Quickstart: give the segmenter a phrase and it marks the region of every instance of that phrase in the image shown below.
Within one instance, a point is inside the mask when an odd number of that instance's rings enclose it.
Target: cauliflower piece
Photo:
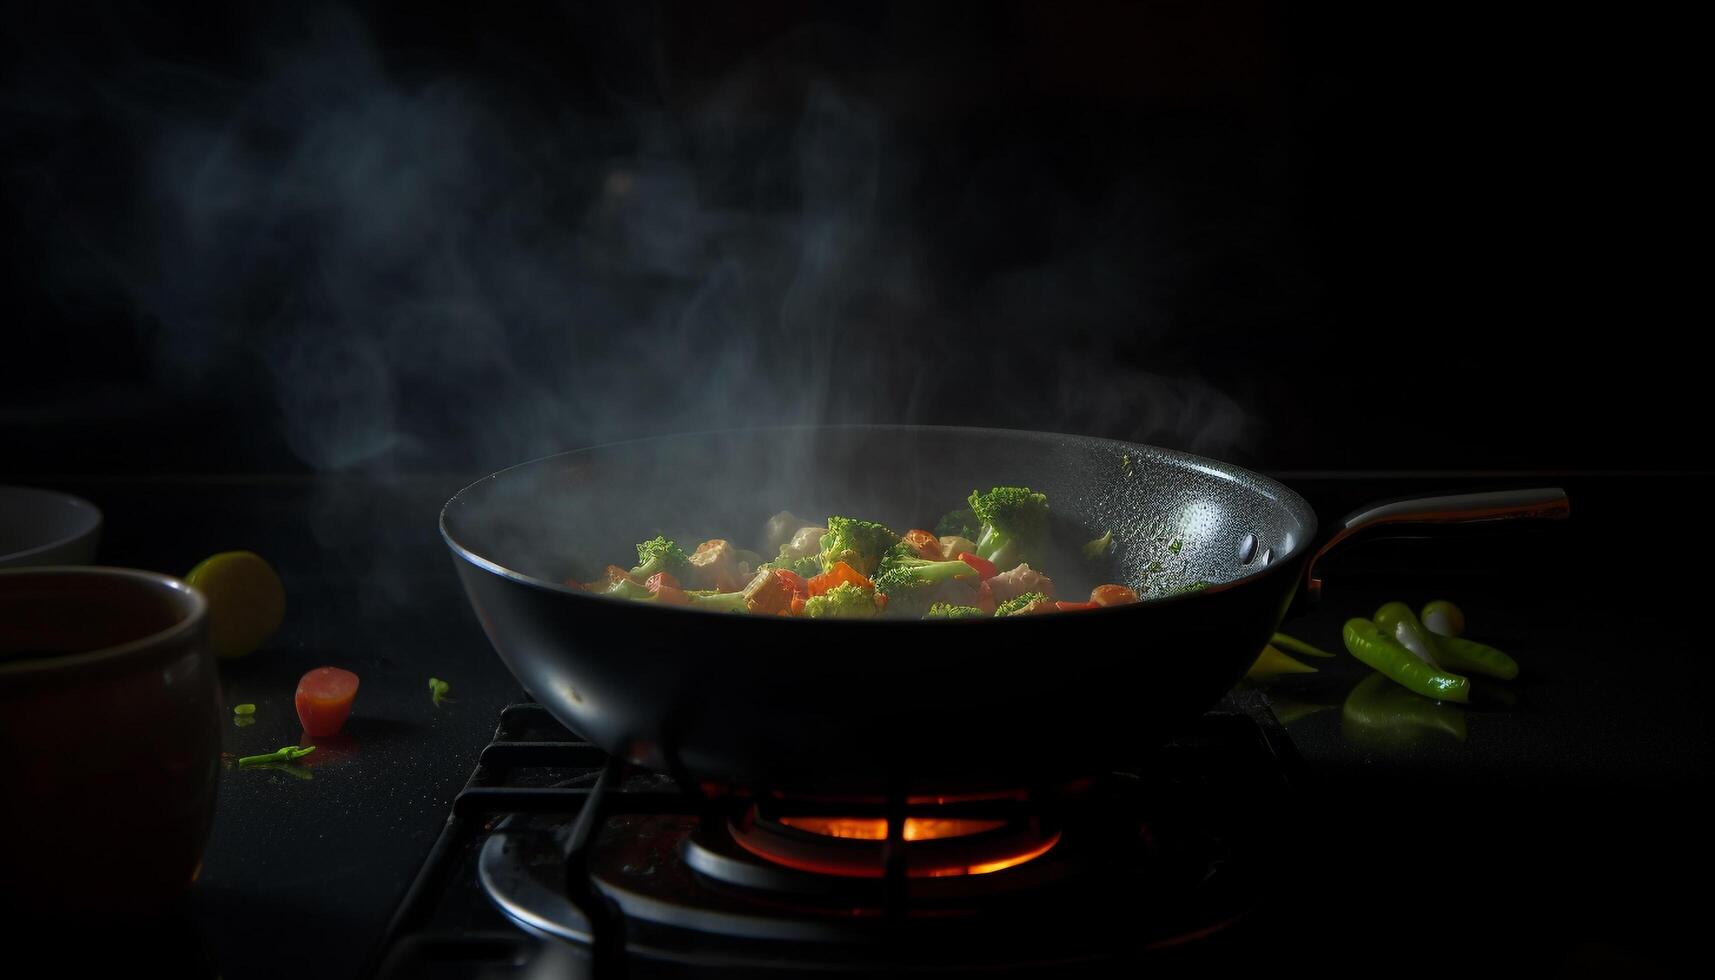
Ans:
[[[820,526],[804,526],[793,533],[789,541],[780,547],[779,553],[781,557],[792,558],[804,558],[819,554],[821,538],[827,533],[827,528]]]
[[[783,511],[769,518],[765,525],[763,539],[766,552],[776,551],[794,539],[797,532],[811,525],[815,522],[795,516],[788,511]]]
[[[992,590],[996,603],[1002,603],[1028,593],[1040,593],[1052,599],[1055,594],[1051,579],[1030,567],[1027,563],[1022,563],[1012,569],[998,574],[987,580]]]
[[[939,540],[942,551],[942,559],[947,560],[956,559],[961,552],[977,555],[977,544],[970,539],[959,535],[941,536]]]
[[[690,583],[693,589],[711,589],[723,593],[736,591],[746,584],[745,576],[740,570],[736,549],[724,539],[712,539],[702,543],[689,558],[690,570]]]

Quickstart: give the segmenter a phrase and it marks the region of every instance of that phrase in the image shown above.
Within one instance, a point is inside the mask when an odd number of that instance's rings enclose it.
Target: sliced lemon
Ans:
[[[208,634],[212,649],[220,658],[238,658],[255,651],[277,630],[283,619],[285,604],[284,588],[274,569],[257,554],[247,551],[233,551],[216,554],[202,561],[185,576],[185,581],[204,595],[208,603]]]

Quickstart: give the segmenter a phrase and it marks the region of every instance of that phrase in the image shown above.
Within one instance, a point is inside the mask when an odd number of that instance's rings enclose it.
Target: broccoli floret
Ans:
[[[867,577],[874,574],[885,552],[900,540],[900,536],[882,524],[846,517],[830,517],[827,524],[828,532],[821,538],[820,571],[830,571],[837,562],[842,561]]]
[[[791,557],[782,555],[757,567],[764,569],[783,569],[792,571],[802,577],[808,579],[823,572],[820,556],[816,555],[801,557]]]
[[[922,558],[909,544],[901,543],[888,551],[882,560],[875,582],[876,590],[893,599],[897,593],[901,594],[951,579],[974,578],[980,574],[977,569],[961,560],[934,561]]]
[[[683,592],[687,607],[722,612],[747,612],[746,593],[742,591],[721,593],[711,590],[700,590]]]
[[[949,603],[934,603],[923,618],[928,619],[957,619],[983,617],[987,615],[979,608],[972,606],[957,605]]]
[[[957,579],[970,579],[974,585],[979,576],[979,571],[961,560],[933,561],[921,558],[909,544],[902,542],[894,546],[883,558],[874,585],[877,592],[887,597],[889,613],[909,613],[925,611],[933,601],[948,598],[938,589],[942,584]]]
[[[934,532],[937,537],[957,536],[975,541],[980,533],[980,522],[970,508],[960,508],[950,511],[944,515],[937,524]]]
[[[603,594],[619,598],[638,600],[648,600],[654,598],[654,593],[650,592],[645,586],[633,580],[626,578],[612,580],[607,587],[597,590],[598,594]]]
[[[1106,555],[1112,544],[1113,535],[1111,529],[1100,537],[1090,541],[1083,545],[1081,550],[1084,557],[1091,561],[1098,561]]]
[[[688,556],[675,542],[661,535],[650,540],[639,543],[636,547],[638,555],[639,565],[629,571],[632,576],[639,579],[645,579],[658,572],[665,572],[680,580],[686,579],[690,569]]]
[[[811,597],[806,603],[803,612],[811,618],[873,618],[878,611],[871,593],[848,581],[818,596]]]
[[[1019,614],[1037,603],[1048,601],[1047,596],[1041,593],[1032,592],[1023,594],[1001,604],[996,609],[995,616],[1006,616]]]
[[[1048,502],[1046,496],[1021,487],[997,487],[985,494],[973,491],[968,500],[973,512],[981,524],[980,534],[977,538],[978,554],[1002,568],[1010,568],[1022,562],[1039,561],[1046,542],[1048,526]]]

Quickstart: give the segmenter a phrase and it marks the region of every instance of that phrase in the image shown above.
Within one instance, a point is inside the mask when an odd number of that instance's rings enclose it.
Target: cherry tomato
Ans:
[[[902,540],[915,549],[922,558],[933,561],[943,560],[943,555],[939,539],[930,532],[919,529],[914,529],[902,535]]]
[[[328,736],[339,732],[349,715],[359,684],[359,677],[354,673],[338,668],[324,666],[311,670],[300,679],[295,693],[295,706],[304,731],[313,736]]]
[[[1103,584],[1093,589],[1090,595],[1090,602],[1100,606],[1109,606],[1134,603],[1139,601],[1138,597],[1134,591],[1124,586],[1113,584]]]

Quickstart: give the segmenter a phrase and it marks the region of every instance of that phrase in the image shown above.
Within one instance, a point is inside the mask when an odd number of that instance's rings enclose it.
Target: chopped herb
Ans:
[[[1152,560],[1150,564],[1144,569],[1145,574],[1147,574],[1161,571],[1163,567],[1159,561]]]
[[[429,680],[429,688],[434,706],[438,708],[443,702],[453,700],[445,696],[450,692],[450,684],[440,679],[432,677]]]
[[[1131,477],[1133,472],[1132,462],[1129,453],[1122,453],[1121,460],[1121,467],[1126,477]]]
[[[238,765],[242,767],[261,766],[284,762],[290,762],[308,755],[315,751],[315,745],[303,748],[294,745],[282,747],[271,753],[259,755],[243,757],[238,760]]]
[[[1168,545],[1168,550],[1172,553],[1176,555],[1180,553],[1182,547],[1182,543],[1179,539],[1175,539]]]
[[[250,703],[235,705],[233,711],[235,715],[244,716],[254,715],[256,709],[255,705]]]
[[[1111,530],[1100,537],[1090,541],[1081,547],[1082,553],[1085,559],[1093,561],[1101,559],[1111,549],[1113,536]]]

